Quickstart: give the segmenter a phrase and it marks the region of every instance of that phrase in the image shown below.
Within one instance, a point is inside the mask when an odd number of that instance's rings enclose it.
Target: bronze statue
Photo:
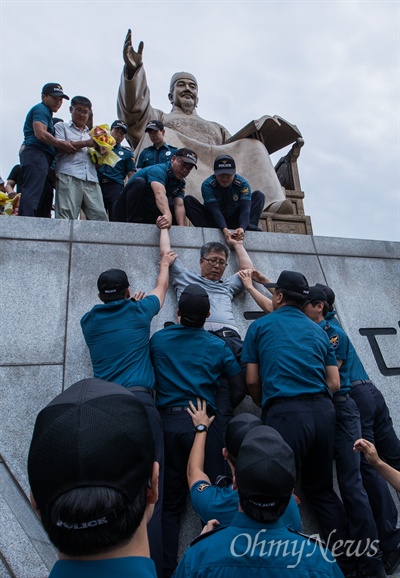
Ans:
[[[252,122],[232,137],[222,125],[202,118],[197,114],[198,88],[196,78],[189,72],[178,72],[172,76],[168,97],[172,105],[171,112],[165,113],[152,107],[150,101],[150,93],[143,64],[143,42],[139,43],[137,51],[132,47],[131,31],[129,29],[124,42],[123,55],[125,65],[122,73],[118,96],[118,118],[125,120],[129,128],[127,137],[135,152],[136,159],[143,148],[151,144],[144,128],[150,120],[159,120],[163,122],[166,132],[165,136],[167,143],[178,148],[186,147],[195,151],[198,156],[198,170],[192,172],[187,180],[187,191],[201,200],[201,184],[212,172],[214,159],[221,154],[229,154],[237,160],[237,169],[249,182],[253,190],[260,189],[266,197],[265,208],[269,211],[289,214],[293,213],[293,207],[290,201],[285,200],[285,192],[278,179],[270,159],[268,149],[271,153],[294,141],[301,135],[296,127],[288,123],[279,117],[267,117]],[[275,135],[277,128],[283,124],[287,142],[278,138],[279,145],[275,139],[270,147],[267,142],[271,131]]]

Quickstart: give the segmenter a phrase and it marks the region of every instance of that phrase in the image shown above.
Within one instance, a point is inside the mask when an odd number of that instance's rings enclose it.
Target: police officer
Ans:
[[[229,525],[238,509],[239,499],[237,491],[233,488],[232,479],[227,476],[219,476],[214,486],[204,470],[205,445],[207,431],[204,435],[196,435],[192,447],[188,462],[187,475],[191,501],[195,511],[204,522],[214,519],[218,520],[220,527]],[[232,476],[234,476],[236,459],[242,442],[246,435],[252,428],[263,424],[261,420],[251,413],[241,413],[231,419],[225,430],[225,446],[222,451],[224,458],[229,464]],[[301,518],[294,494],[293,494],[285,511],[282,516],[282,521],[284,525],[296,531],[301,531]],[[210,425],[215,417],[209,417],[206,412],[205,401],[198,399],[197,407],[191,402],[189,412],[192,418],[194,427],[200,424]]]
[[[264,205],[265,197],[261,191],[251,191],[250,185],[243,177],[236,173],[236,166],[235,161],[230,155],[221,155],[214,160],[214,173],[202,183],[201,190],[204,202],[203,206],[195,197],[188,195],[185,199],[185,207],[188,218],[194,226],[220,228],[229,244],[231,233],[230,229],[234,230],[235,239],[243,239],[245,230],[256,231],[261,231],[258,224]]]
[[[277,429],[293,450],[296,462],[297,476],[301,481],[303,491],[315,513],[325,541],[347,540],[347,522],[343,505],[333,489],[333,458],[336,415],[332,402],[332,393],[340,389],[340,380],[334,351],[325,332],[303,314],[302,309],[308,297],[309,286],[306,278],[300,272],[282,271],[276,283],[266,283],[266,287],[275,289],[272,295],[272,312],[251,323],[245,338],[242,353],[242,361],[247,363],[247,384],[249,392],[255,402],[262,407],[262,418],[265,424]],[[342,552],[338,562],[346,573],[356,569]]]
[[[197,154],[190,149],[182,148],[173,155],[171,161],[141,169],[131,178],[112,208],[113,220],[120,222],[137,222],[154,224],[157,222],[160,228],[169,227],[173,224],[185,226],[185,210],[183,201],[186,183],[185,179],[193,168],[197,168]]]
[[[165,129],[163,123],[158,120],[151,120],[147,125],[145,131],[149,135],[152,145],[142,150],[137,161],[137,168],[145,168],[152,165],[164,163],[171,160],[172,156],[177,152],[177,147],[170,146],[164,141]]]
[[[400,470],[400,442],[394,429],[390,413],[382,393],[370,379],[351,341],[349,345],[348,360],[349,372],[351,384],[350,395],[356,404],[360,414],[362,437],[375,444],[384,460],[393,467]],[[368,463],[362,455],[361,460],[361,472],[364,486],[367,493],[377,528],[383,554],[384,565],[388,574],[394,572],[400,563],[400,550],[398,546],[400,542],[400,531],[397,527],[398,512],[390,491],[385,481]],[[331,287],[321,284],[316,284],[324,290],[329,311],[324,319],[332,326],[340,326],[334,308],[335,294]]]
[[[200,395],[206,402],[209,413],[215,414],[216,410],[215,396],[222,376],[227,378],[232,387],[241,386],[244,380],[241,369],[229,347],[221,339],[204,330],[204,324],[210,310],[210,302],[206,290],[199,285],[190,284],[183,291],[178,302],[180,323],[169,326],[153,334],[150,343],[150,350],[156,378],[156,400],[163,424],[164,432],[165,466],[163,516],[164,578],[171,576],[177,564],[179,538],[180,518],[185,506],[185,499],[188,492],[186,472],[188,459],[195,434],[208,428],[204,423],[194,427],[187,411],[190,401],[195,402]],[[211,424],[207,435],[205,468],[209,477],[214,480],[223,469],[224,463],[222,455],[223,440],[219,414]]]
[[[156,286],[148,296],[137,301],[130,297],[130,284],[125,271],[118,269],[111,269],[103,272],[99,277],[97,283],[101,304],[95,306],[81,318],[81,326],[84,338],[89,350],[95,378],[116,382],[130,390],[143,404],[147,411],[156,445],[157,459],[160,465],[160,485],[157,505],[148,529],[150,541],[151,555],[156,564],[158,577],[162,577],[162,546],[161,515],[164,465],[163,461],[164,445],[161,419],[155,405],[154,396],[155,381],[153,368],[151,364],[149,346],[151,321],[162,307],[168,287],[169,268],[176,256],[174,252],[162,253]],[[160,246],[164,235],[168,235],[168,230],[160,230]]]
[[[105,208],[109,216],[109,219],[112,220],[111,210],[114,202],[117,200],[124,187],[125,179],[130,179],[135,172],[136,168],[132,157],[132,153],[121,145],[127,133],[127,126],[122,120],[115,120],[111,126],[111,136],[117,141],[112,151],[121,159],[112,167],[104,163],[98,167],[97,171]]]
[[[340,382],[340,391],[333,394],[333,401],[336,413],[335,446],[334,455],[336,463],[337,477],[341,496],[347,513],[349,538],[360,545],[361,550],[357,558],[357,568],[359,572],[371,576],[385,576],[381,552],[376,553],[376,546],[378,542],[378,534],[367,493],[364,487],[360,469],[360,456],[355,455],[353,450],[354,442],[360,437],[361,431],[360,415],[356,405],[350,395],[351,385],[349,373],[349,356],[350,340],[341,327],[331,325],[324,319],[328,311],[328,306],[325,293],[321,287],[314,286],[309,288],[308,299],[303,310],[305,314],[322,328],[327,334],[335,353],[339,368]]]
[[[323,547],[323,551],[313,539],[294,532],[285,527],[281,517],[291,497],[296,478],[296,469],[293,451],[276,430],[263,424],[251,429],[244,438],[237,458],[234,484],[238,491],[240,507],[229,526],[199,537],[185,553],[176,570],[174,578],[226,578],[237,577],[258,578],[263,575],[272,578],[304,576],[315,578],[323,576],[327,578],[344,578],[331,553]]]

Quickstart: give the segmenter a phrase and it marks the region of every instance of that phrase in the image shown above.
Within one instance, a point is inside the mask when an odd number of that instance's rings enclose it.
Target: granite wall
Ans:
[[[35,417],[39,410],[57,394],[76,381],[91,375],[90,359],[81,333],[79,321],[82,315],[98,302],[96,280],[101,271],[114,267],[126,270],[133,288],[149,292],[156,286],[159,232],[155,226],[81,221],[70,221],[24,218],[1,218],[0,223],[0,291],[1,299],[0,346],[0,577],[44,578],[54,559],[54,552],[29,506],[26,497],[29,493],[26,469],[26,458]],[[338,315],[343,327],[351,338],[370,376],[381,389],[391,410],[396,430],[400,433],[400,412],[398,398],[400,387],[400,243],[265,233],[246,233],[246,247],[256,267],[274,281],[283,269],[302,271],[311,284],[323,282],[335,289]],[[218,230],[173,227],[171,231],[171,244],[187,266],[198,271],[199,247],[210,240],[223,240]],[[259,309],[248,294],[241,294],[234,303],[234,311],[242,337]],[[174,293],[170,287],[163,309],[153,322],[152,332],[162,328],[165,321],[176,319],[176,303]],[[237,270],[237,262],[234,254],[230,257],[227,275]]]

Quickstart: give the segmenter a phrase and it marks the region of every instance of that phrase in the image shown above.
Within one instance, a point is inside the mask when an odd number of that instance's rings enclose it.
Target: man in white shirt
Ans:
[[[85,125],[92,111],[92,104],[88,98],[76,95],[71,101],[70,111],[72,120],[68,123],[62,122],[55,124],[55,137],[62,141],[72,141],[73,145],[76,150],[74,154],[66,154],[60,153],[56,155],[56,209],[55,214],[56,218],[77,219],[82,208],[88,220],[108,221],[95,165],[91,160],[87,147],[96,145],[89,135],[89,128]]]

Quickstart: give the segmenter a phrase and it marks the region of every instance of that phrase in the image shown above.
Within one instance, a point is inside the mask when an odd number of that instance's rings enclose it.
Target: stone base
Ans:
[[[263,212],[260,219],[259,224],[263,231],[268,232],[291,234],[309,235],[313,234],[310,216],[298,215],[288,215],[265,212]]]

